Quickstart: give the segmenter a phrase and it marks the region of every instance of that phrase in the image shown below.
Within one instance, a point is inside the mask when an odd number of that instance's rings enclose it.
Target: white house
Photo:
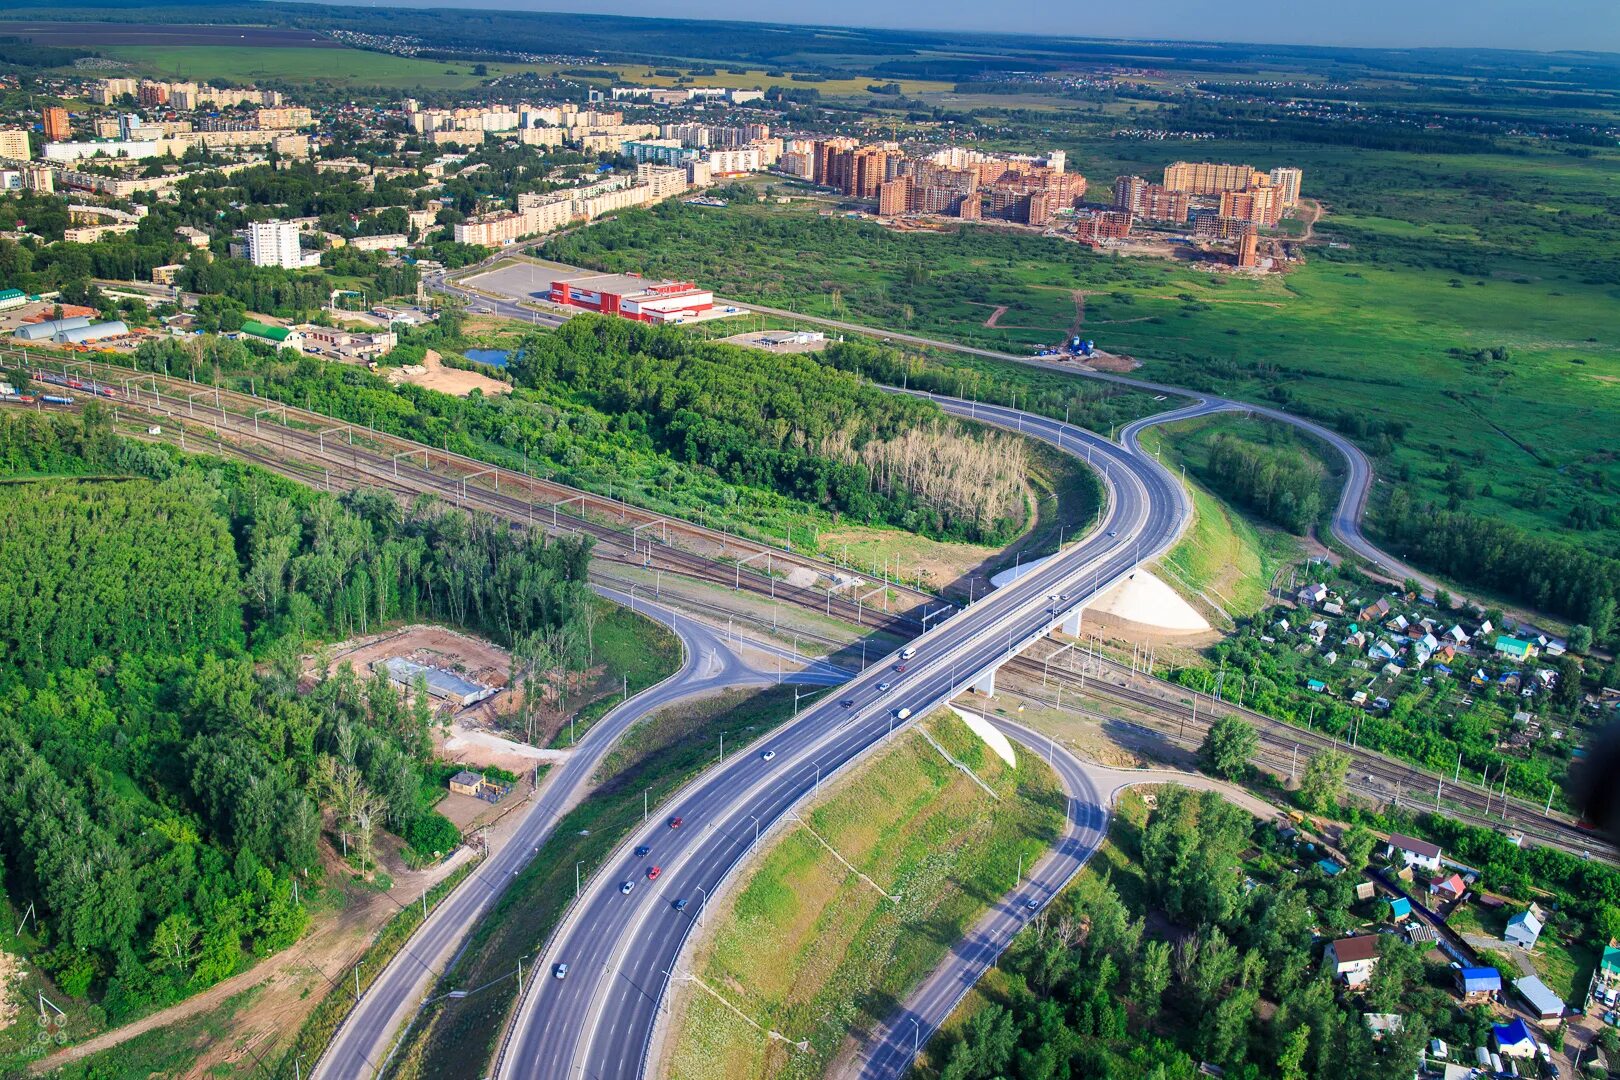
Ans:
[[[1512,917],[1508,922],[1504,935],[1505,941],[1526,950],[1533,949],[1544,926],[1544,913],[1537,905],[1531,904],[1529,909]]]
[[[1335,977],[1351,987],[1356,987],[1366,983],[1378,961],[1378,935],[1364,935],[1336,940],[1327,945],[1324,955],[1324,963],[1329,966]]]
[[[1398,853],[1406,866],[1419,866],[1430,871],[1438,870],[1441,863],[1441,848],[1437,845],[1398,833],[1390,835],[1385,855],[1387,859],[1394,859]]]

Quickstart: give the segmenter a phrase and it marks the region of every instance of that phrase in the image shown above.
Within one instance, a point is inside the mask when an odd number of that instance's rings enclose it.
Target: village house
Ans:
[[[1467,886],[1459,874],[1454,873],[1431,883],[1430,894],[1440,897],[1444,900],[1456,900],[1461,898],[1466,891]]]
[[[1528,909],[1512,917],[1508,922],[1504,935],[1504,941],[1526,950],[1532,949],[1536,944],[1544,925],[1545,913],[1533,902]]]
[[[1502,985],[1500,973],[1495,967],[1458,968],[1454,972],[1457,989],[1465,1004],[1476,1004],[1491,1000],[1501,991]]]
[[[1377,934],[1339,939],[1330,943],[1324,952],[1324,964],[1329,967],[1335,977],[1351,987],[1359,987],[1367,981],[1379,958]]]
[[[1531,1014],[1536,1016],[1544,1022],[1556,1020],[1562,1017],[1566,1010],[1565,1003],[1544,984],[1540,978],[1532,975],[1518,979],[1512,984],[1515,990],[1528,1006]]]
[[[1437,871],[1441,864],[1441,850],[1439,846],[1432,843],[1397,833],[1391,833],[1386,850],[1386,858],[1393,860],[1398,854],[1406,866],[1420,866],[1430,871]]]
[[[1535,1057],[1539,1048],[1538,1043],[1527,1024],[1521,1019],[1515,1018],[1509,1024],[1493,1026],[1493,1039],[1497,1045],[1498,1053],[1504,1057],[1526,1059]]]

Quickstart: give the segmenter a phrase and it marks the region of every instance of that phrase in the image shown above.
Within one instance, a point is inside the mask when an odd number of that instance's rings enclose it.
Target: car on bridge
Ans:
[[[570,966],[566,963],[559,963],[554,966],[554,977],[560,980],[566,978]]]
[[[626,880],[621,884],[620,889],[621,894],[627,895],[631,893],[634,887],[634,881]]]
[[[661,867],[654,865],[647,870],[646,875],[649,880],[655,880],[661,875]]]
[[[682,827],[683,822],[683,818],[679,816],[674,816],[669,819],[668,823],[669,827],[673,829]]]

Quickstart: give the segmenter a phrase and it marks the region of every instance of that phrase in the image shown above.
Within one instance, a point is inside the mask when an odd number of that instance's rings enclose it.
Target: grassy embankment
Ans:
[[[820,1076],[850,1036],[884,1019],[899,999],[934,966],[970,923],[1013,884],[1020,862],[1029,867],[1061,829],[1064,799],[1053,775],[1040,759],[1020,754],[1018,767],[1007,766],[958,720],[936,716],[928,725],[935,738],[989,784],[1001,798],[995,801],[915,733],[909,733],[843,780],[763,855],[732,898],[710,915],[711,934],[700,944],[691,969],[710,988],[760,1025],[810,1045],[803,1053],[767,1036],[709,993],[689,987],[671,1038],[669,1076],[685,1080],[713,1077]],[[817,834],[877,886],[855,875],[816,838]],[[880,895],[879,887],[902,897],[897,904]]]
[[[551,743],[555,748],[572,745],[617,704],[655,684],[677,670],[681,662],[682,651],[678,638],[664,627],[609,601],[599,600],[600,621],[596,624],[593,635],[595,650],[593,659],[599,674],[583,692],[582,702],[573,714],[573,725],[561,721]]]
[[[441,990],[490,986],[461,1000],[446,1000],[426,1010],[397,1056],[396,1078],[472,1079],[486,1076],[486,1066],[516,995],[515,958],[538,950],[573,898],[576,862],[584,876],[591,875],[627,832],[641,823],[644,790],[656,815],[662,801],[715,760],[720,734],[739,747],[791,716],[792,689],[775,687],[761,691],[737,691],[664,710],[631,729],[598,769],[599,784],[592,796],[562,819],[547,842],[478,927],[455,966],[440,981]]]
[[[1159,561],[1165,581],[1210,616],[1215,607],[1213,624],[1231,626],[1219,613],[1240,619],[1264,608],[1275,575],[1280,568],[1301,555],[1301,540],[1284,531],[1260,522],[1217,496],[1197,480],[1208,460],[1208,440],[1221,433],[1254,440],[1271,433],[1266,426],[1241,416],[1220,414],[1166,427],[1146,429],[1141,444],[1173,469],[1186,465],[1187,485],[1193,496],[1195,519],[1184,537]],[[1337,498],[1336,481],[1324,479],[1324,504],[1333,505]]]

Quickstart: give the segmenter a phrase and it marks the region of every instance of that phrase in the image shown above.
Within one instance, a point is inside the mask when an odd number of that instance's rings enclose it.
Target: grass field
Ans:
[[[225,1035],[233,1018],[251,1007],[263,987],[253,987],[227,1000],[220,1008],[170,1026],[158,1028],[139,1035],[116,1047],[64,1066],[50,1074],[59,1080],[149,1080],[152,1076],[185,1076],[203,1051]],[[246,1072],[263,1072],[244,1049],[240,1058]],[[31,1023],[31,1018],[25,1013],[19,1023]]]
[[[268,48],[237,46],[103,45],[97,50],[109,58],[126,61],[139,74],[197,81],[225,78],[233,83],[273,82],[298,83],[323,83],[363,87],[443,89],[466,89],[478,86],[490,77],[533,68],[529,66],[488,63],[489,76],[476,76],[470,63],[459,61],[429,61],[362,50],[300,47]]]
[[[885,77],[861,77],[829,78],[812,81],[793,80],[793,71],[772,68],[774,75],[762,68],[738,69],[717,65],[713,74],[684,74],[679,77],[657,73],[661,71],[684,70],[678,65],[658,65],[643,67],[633,64],[608,64],[609,68],[637,85],[664,87],[688,85],[742,89],[764,89],[775,86],[818,90],[823,96],[867,95],[867,86],[897,82],[905,95],[942,92],[951,89],[951,83],[917,79],[892,79]],[[601,80],[605,86],[615,80],[605,71]],[[556,70],[557,66],[542,65],[539,70]]]
[[[772,846],[729,903],[710,918],[717,927],[700,946],[692,968],[705,985],[763,1027],[810,1044],[802,1053],[768,1037],[710,994],[689,986],[673,1040],[668,1077],[682,1079],[823,1075],[849,1035],[882,1020],[902,995],[934,966],[969,923],[1012,884],[1021,858],[1030,866],[1061,828],[1064,799],[1054,777],[1039,759],[1020,755],[1017,768],[1007,766],[957,719],[943,716],[929,720],[930,733],[999,793],[994,801],[914,732],[907,735],[851,775]],[[834,848],[876,886],[849,871],[825,846]],[[902,898],[891,903],[878,888]]]

